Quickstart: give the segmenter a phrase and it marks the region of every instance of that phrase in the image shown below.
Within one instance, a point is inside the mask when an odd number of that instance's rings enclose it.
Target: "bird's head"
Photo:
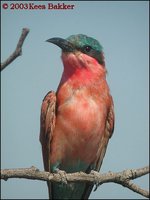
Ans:
[[[105,63],[103,53],[103,49],[100,43],[95,39],[82,34],[78,34],[76,35],[72,35],[70,36],[66,39],[64,39],[56,37],[49,39],[46,41],[52,43],[58,46],[62,49],[62,56],[63,62],[70,59],[71,61],[72,59],[72,63],[76,63],[80,64],[77,61],[77,60],[81,62],[81,65],[87,65],[87,63],[94,62],[99,62],[97,63],[104,67],[105,67]]]

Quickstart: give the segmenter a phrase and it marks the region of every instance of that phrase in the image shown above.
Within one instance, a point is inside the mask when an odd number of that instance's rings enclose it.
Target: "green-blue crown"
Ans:
[[[89,46],[93,48],[95,50],[99,52],[102,52],[103,50],[103,48],[99,42],[95,39],[91,37],[89,37],[85,35],[81,34],[76,34],[78,35],[72,35],[65,39],[67,40],[73,44],[76,48],[81,48],[85,46]]]

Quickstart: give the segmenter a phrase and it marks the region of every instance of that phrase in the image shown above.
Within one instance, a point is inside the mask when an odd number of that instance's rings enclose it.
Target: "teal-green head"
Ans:
[[[68,53],[77,51],[81,51],[83,53],[96,59],[101,65],[105,66],[104,58],[103,53],[103,48],[99,42],[95,39],[82,34],[78,34],[76,35],[72,35],[65,39],[59,38],[58,37],[52,38],[47,40],[47,42],[50,42],[58,46],[63,50],[61,51]]]

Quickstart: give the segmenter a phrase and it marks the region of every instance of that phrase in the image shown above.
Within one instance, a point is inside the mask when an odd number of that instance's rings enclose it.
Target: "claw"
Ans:
[[[59,170],[57,167],[55,171],[56,171],[56,174],[57,172],[60,176],[61,180],[63,184],[67,184],[67,181],[66,172],[62,170]]]
[[[95,178],[94,182],[95,186],[94,190],[95,192],[100,185],[100,182],[97,178],[97,174],[99,174],[99,173],[93,170],[91,170],[91,174],[95,175],[94,176],[94,180]]]

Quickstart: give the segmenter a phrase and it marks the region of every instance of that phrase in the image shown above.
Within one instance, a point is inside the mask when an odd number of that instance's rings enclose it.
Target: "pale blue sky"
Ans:
[[[76,1],[63,1],[67,4],[74,4],[75,8],[71,10],[13,10],[1,8],[2,26],[1,36],[2,48],[2,62],[6,59],[15,48],[23,28],[27,26],[30,30],[23,47],[23,55],[18,58],[1,73],[2,84],[1,91],[1,132],[2,168],[15,168],[35,166],[43,171],[43,166],[41,152],[41,147],[39,142],[40,114],[40,109],[42,100],[46,93],[51,90],[56,90],[60,80],[63,68],[60,57],[61,52],[59,48],[44,41],[52,37],[61,37],[65,38],[73,34],[81,33],[95,38],[100,41],[104,49],[107,69],[108,71],[107,79],[114,99],[116,120],[114,135],[110,141],[101,171],[101,172],[114,171],[119,171],[129,168],[138,168],[149,164],[149,147],[149,117],[148,112],[149,108],[148,83],[149,77],[148,52],[149,48],[148,5],[148,1],[111,1],[107,2],[101,1],[84,2]],[[48,197],[46,182],[35,181],[22,179],[13,179],[6,182],[2,181],[2,199],[35,199],[44,199]],[[90,198],[115,199],[141,199],[141,196],[121,186],[114,184],[106,184],[91,194]],[[148,176],[145,176],[134,181],[144,188],[148,188]],[[47,1],[32,1],[33,4],[48,5]],[[11,1],[2,1],[2,5],[5,2],[10,6]],[[55,4],[59,3],[52,1]]]

